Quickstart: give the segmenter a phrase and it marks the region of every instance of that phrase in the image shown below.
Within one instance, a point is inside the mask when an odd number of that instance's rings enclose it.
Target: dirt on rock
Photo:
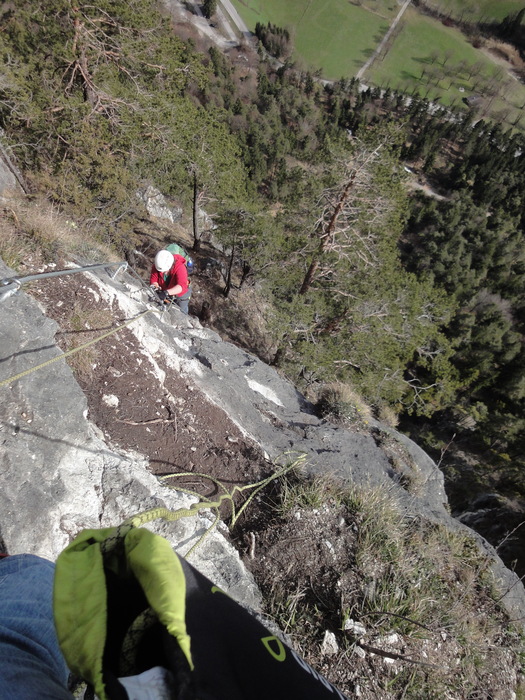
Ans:
[[[87,400],[88,417],[102,432],[109,443],[127,451],[135,452],[147,459],[152,473],[159,476],[189,472],[186,478],[178,478],[168,482],[194,491],[209,499],[218,493],[215,481],[197,476],[202,473],[219,481],[229,492],[234,485],[246,485],[257,481],[270,473],[269,465],[258,448],[247,440],[222,410],[208,401],[192,383],[167,366],[154,367],[149,358],[141,349],[136,338],[128,328],[123,329],[68,359]],[[118,317],[100,297],[96,285],[84,276],[74,275],[40,282],[32,287],[31,293],[45,308],[46,314],[58,323],[57,343],[65,351],[85,343],[103,334],[126,319]],[[159,367],[166,374],[162,383],[159,378]]]

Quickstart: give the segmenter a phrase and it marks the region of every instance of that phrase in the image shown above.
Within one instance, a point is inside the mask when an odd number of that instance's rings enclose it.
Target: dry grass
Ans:
[[[98,354],[96,345],[93,345],[67,358],[67,362],[77,378],[85,382],[94,377],[94,369],[97,363]],[[86,341],[74,339],[68,345],[68,350],[74,349],[82,345]]]
[[[399,425],[399,417],[395,410],[391,406],[385,405],[381,405],[377,411],[377,417],[380,422],[385,424],[390,427],[395,428]]]
[[[369,424],[372,416],[372,411],[359,394],[358,395],[350,385],[339,382],[333,382],[322,386],[317,395],[317,405],[322,415],[335,418],[342,419],[352,424]]]
[[[426,650],[430,661],[441,667],[434,672],[432,684],[436,690],[460,693],[478,688],[482,677],[514,666],[522,648],[519,635],[511,630],[494,600],[495,590],[488,560],[471,537],[463,532],[452,532],[444,527],[420,521],[407,521],[393,506],[387,494],[375,492],[352,496],[352,502],[360,521],[356,559],[365,583],[364,594],[346,614],[367,621],[375,626],[377,634],[388,634],[393,630],[403,635],[409,647],[416,638],[426,639]],[[421,681],[413,678],[409,698],[418,694]]]
[[[0,227],[0,256],[8,266],[20,273],[30,270],[32,271],[42,263],[55,262],[61,258],[67,257],[88,259],[91,263],[97,260],[113,261],[117,259],[114,253],[106,246],[96,244],[93,238],[74,221],[68,217],[45,199],[37,199],[29,200],[21,197],[11,199],[1,212]]]
[[[75,301],[70,313],[65,320],[60,345],[64,351],[80,347],[112,327],[115,323],[113,316],[110,311],[99,308],[89,307],[79,301]],[[99,351],[96,343],[67,358],[68,363],[78,377],[84,381],[89,380],[93,377],[95,367],[99,357]]]
[[[366,683],[356,655],[344,674],[329,677],[345,692],[354,687],[352,679],[359,678],[362,698],[391,699],[509,697],[521,692],[520,660],[525,652],[523,640],[499,607],[489,560],[466,531],[455,531],[417,518],[407,518],[390,492],[384,488],[342,490],[319,478],[302,482],[298,478],[284,485],[277,513],[285,522],[285,541],[294,540],[291,522],[297,521],[297,540],[301,523],[308,521],[307,511],[314,508],[311,518],[325,538],[330,530],[328,523],[333,520],[332,537],[328,536],[334,547],[346,535],[340,529],[342,522],[352,535],[332,562],[326,560],[323,570],[308,569],[308,586],[294,570],[285,581],[281,570],[267,572],[268,579],[275,582],[275,589],[268,597],[269,611],[285,628],[303,654],[319,667],[318,644],[325,630],[331,628],[336,634],[341,656],[331,657],[329,668],[344,668],[348,654],[361,647],[369,661],[366,667]],[[316,605],[316,600],[327,603],[327,566],[337,568],[336,598],[331,605]],[[386,667],[374,650],[391,650],[399,660]],[[362,632],[351,633],[354,623],[359,623]],[[334,626],[334,617],[339,614],[339,632]],[[266,557],[266,567],[271,566],[271,557]]]
[[[343,497],[343,491],[335,482],[323,477],[314,477],[307,480],[295,471],[280,480],[279,502],[275,505],[277,512],[281,517],[285,517],[297,509],[319,508],[328,503],[340,503]]]
[[[485,44],[484,50],[501,61],[509,64],[514,68],[521,71],[525,70],[525,63],[521,57],[519,50],[514,47],[513,45],[493,39],[488,39]]]

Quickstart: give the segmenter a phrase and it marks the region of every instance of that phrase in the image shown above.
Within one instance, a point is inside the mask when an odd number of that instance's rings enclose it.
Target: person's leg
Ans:
[[[174,298],[176,303],[183,313],[187,315],[189,312],[189,301],[191,297],[191,290],[188,290],[185,294]]]
[[[72,700],[72,696],[67,690],[67,681],[69,672],[59,647],[54,624],[52,597],[53,592],[54,564],[33,555],[26,554],[10,556],[0,560],[0,697],[4,700],[28,700],[35,698],[50,700]]]

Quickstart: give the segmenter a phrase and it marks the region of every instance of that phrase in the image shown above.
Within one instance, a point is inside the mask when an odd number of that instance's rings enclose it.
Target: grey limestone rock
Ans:
[[[169,206],[163,194],[152,186],[149,186],[137,193],[138,198],[143,201],[150,216],[160,219],[165,219],[172,223],[178,221],[182,215],[182,208],[175,206]]]
[[[131,516],[154,507],[163,507],[173,510],[189,507],[193,501],[190,497],[163,486],[147,470],[143,456],[118,451],[104,442],[95,426],[88,421],[86,399],[66,362],[61,360],[1,387],[0,416],[0,536],[10,554],[31,553],[53,560],[82,529],[114,526]],[[3,301],[0,311],[0,382],[62,354],[53,341],[58,326],[43,315],[37,303],[23,291]],[[244,604],[259,608],[260,594],[252,578],[244,568],[236,551],[218,530],[213,530],[189,559],[201,572]],[[205,512],[198,516],[171,522],[156,521],[148,527],[169,540],[182,555],[209,529],[212,517]],[[0,263],[0,277],[9,277],[10,271]]]

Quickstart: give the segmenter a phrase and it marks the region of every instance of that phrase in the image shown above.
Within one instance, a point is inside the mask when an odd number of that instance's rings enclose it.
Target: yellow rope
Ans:
[[[234,526],[241,514],[259,491],[270,483],[294,469],[298,469],[304,462],[306,456],[302,455],[293,461],[259,482],[242,486],[235,485],[230,493],[220,481],[213,477],[205,474],[193,472],[176,473],[159,477],[159,481],[171,478],[189,476],[207,478],[223,489],[225,493],[221,494],[215,501],[202,497],[198,493],[174,486],[169,487],[201,499],[196,503],[192,504],[189,508],[182,508],[172,511],[164,507],[159,507],[147,510],[130,517],[123,522],[122,526],[139,527],[144,524],[161,518],[169,522],[176,521],[185,517],[191,517],[197,515],[200,510],[209,509],[216,511],[214,522],[183,556],[188,557],[204,540],[213,530],[220,518],[219,508],[225,501],[229,501],[232,509],[232,517],[230,527]],[[253,491],[236,514],[233,498],[236,493],[241,493],[248,490]]]
[[[115,328],[77,347],[73,348],[42,363],[8,378],[0,381],[0,388],[7,385],[51,364],[74,354],[108,337],[129,325],[147,314],[151,312],[158,312],[158,309],[149,309]]]

